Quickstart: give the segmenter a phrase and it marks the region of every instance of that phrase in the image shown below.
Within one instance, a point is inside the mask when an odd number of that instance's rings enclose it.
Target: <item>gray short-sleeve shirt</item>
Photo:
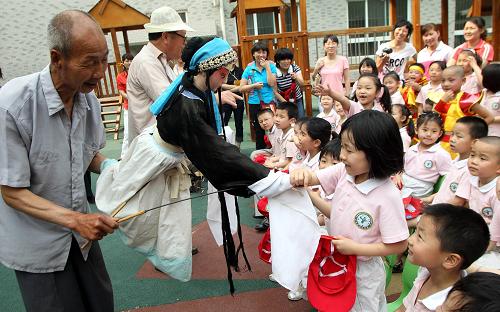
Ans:
[[[26,187],[32,192],[65,208],[84,213],[88,212],[83,176],[94,156],[105,145],[105,134],[100,113],[100,104],[94,93],[78,93],[75,97],[71,121],[69,119],[51,78],[49,65],[40,72],[11,80],[0,89],[0,141],[3,145],[0,149],[0,185],[15,187]],[[0,262],[12,269],[37,273],[59,271],[64,269],[68,256],[73,234],[82,246],[86,241],[77,234],[61,226],[34,218],[7,205],[0,195]],[[81,252],[86,259],[88,249]]]

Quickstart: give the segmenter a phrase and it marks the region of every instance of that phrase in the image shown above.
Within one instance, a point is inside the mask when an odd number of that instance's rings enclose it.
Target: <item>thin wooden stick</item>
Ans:
[[[145,213],[145,210],[141,210],[137,212],[128,216],[122,218],[118,220],[117,219],[117,223],[121,223],[133,218],[134,218]]]
[[[111,214],[111,217],[115,217],[125,206],[127,203],[127,201],[122,202]]]

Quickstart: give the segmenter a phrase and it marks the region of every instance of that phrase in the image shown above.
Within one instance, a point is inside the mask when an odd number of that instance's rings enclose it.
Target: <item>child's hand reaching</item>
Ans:
[[[306,187],[310,185],[313,180],[314,175],[312,171],[308,169],[303,168],[299,168],[295,170],[293,170],[290,174],[290,183],[295,187],[299,187],[303,186]]]
[[[402,179],[401,174],[397,174],[391,177],[392,182],[396,185],[397,188],[401,190],[403,186],[403,183]]]
[[[320,84],[318,84],[318,85],[314,87],[314,94],[318,96],[331,96],[331,90],[329,84],[328,86],[328,83],[326,87]]]
[[[359,254],[359,250],[360,244],[359,244],[352,240],[348,238],[341,236],[335,236],[332,242],[334,246],[341,254],[346,255],[355,255]]]

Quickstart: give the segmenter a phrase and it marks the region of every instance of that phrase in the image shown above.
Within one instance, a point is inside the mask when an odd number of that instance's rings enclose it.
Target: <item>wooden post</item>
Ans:
[[[416,0],[412,1],[412,23],[414,28],[413,35],[413,45],[417,51],[420,51],[422,46],[421,30],[420,19],[420,0]]]
[[[283,33],[289,31],[286,26],[286,20],[285,16],[287,8],[284,4],[283,6],[281,6],[279,10],[280,16],[281,26],[280,33]]]
[[[448,29],[449,25],[448,20],[448,0],[441,0],[441,31],[440,36],[442,41],[447,45],[449,40],[448,35]]]
[[[124,44],[126,53],[130,53],[130,49],[128,36],[127,31],[125,28],[122,32],[123,36]]]
[[[120,52],[119,48],[116,34],[116,30],[115,28],[111,28],[110,31],[112,39],[113,47],[115,56],[115,60],[116,64],[122,63],[121,62]],[[118,68],[118,72],[122,72],[122,68],[120,65]]]
[[[500,5],[500,0],[492,0],[492,39],[493,37],[492,43],[494,50],[494,58],[496,61],[500,60]]]
[[[300,15],[301,27],[301,31],[307,31],[307,23],[306,4],[306,0],[301,0],[299,4],[300,6]],[[306,54],[308,54],[307,52]]]
[[[394,25],[395,25],[397,21],[396,6],[396,0],[390,0],[389,7],[389,25],[393,26]]]
[[[274,18],[276,33],[278,33],[282,32],[282,31],[279,24],[280,24],[279,19],[280,21],[279,13],[279,9],[275,9],[273,13],[274,14]],[[283,27],[282,25],[281,27]]]
[[[481,16],[482,12],[482,0],[475,0],[473,1],[472,2],[472,7],[471,16]],[[494,12],[496,11],[491,11]]]
[[[291,8],[292,26],[292,31],[294,32],[298,31],[298,16],[297,5],[296,0],[291,0]]]

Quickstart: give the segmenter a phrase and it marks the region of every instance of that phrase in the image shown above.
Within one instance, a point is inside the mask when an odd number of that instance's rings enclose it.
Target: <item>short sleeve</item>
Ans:
[[[349,69],[349,65],[348,60],[346,57],[343,57],[343,70],[348,69]]]
[[[440,175],[442,176],[448,174],[452,168],[451,169],[452,163],[452,162],[450,154],[445,151],[443,151],[439,156],[438,170]]]
[[[470,179],[468,180],[464,180],[464,183],[460,183],[458,186],[457,190],[455,193],[455,195],[463,199],[468,200],[469,200],[471,191],[471,186]]]
[[[117,89],[122,91],[126,92],[126,78],[122,73],[117,76]]]
[[[417,96],[417,97],[415,101],[417,102],[415,103],[419,103],[424,104],[426,99],[428,88],[426,84],[420,91]]]
[[[242,77],[242,79],[248,80],[250,71],[250,69],[248,65],[243,72]]]
[[[380,45],[379,46],[375,54],[379,56],[381,56],[383,52],[382,53],[383,49],[385,49],[387,45],[387,43],[384,43]]]
[[[301,73],[301,71],[300,67],[294,64],[293,63],[293,68],[292,66],[294,73]]]
[[[351,104],[348,112],[347,113],[347,117],[350,117],[362,111],[363,109],[362,105],[360,103],[350,100],[350,104]]]
[[[345,166],[341,163],[316,171],[316,175],[323,189],[327,195],[333,194],[334,193],[339,182],[343,172],[345,172]]]
[[[285,144],[285,155],[283,155],[287,158],[292,158],[296,155],[297,151],[297,148],[294,142],[292,141],[287,141]]]
[[[21,131],[23,131],[22,126],[16,123],[15,118],[6,110],[0,107],[0,142],[3,142],[3,146],[0,150],[0,185],[4,185],[12,187],[29,187],[31,175],[30,168],[30,164],[28,156],[29,152],[27,147],[22,138]]]
[[[497,199],[495,205],[493,219],[491,223],[490,224],[490,240],[496,242],[496,246],[500,246],[500,210],[499,212],[500,206],[500,203]],[[499,208],[499,209],[497,209],[495,208]]]
[[[384,195],[385,196],[383,204],[380,208],[379,218],[380,222],[379,223],[382,242],[388,244],[396,243],[408,239],[409,235],[408,226],[405,217],[403,202],[400,193],[393,184],[389,180],[387,187],[393,188],[393,190],[387,190]]]
[[[274,63],[270,63],[270,65],[271,73],[275,75],[277,74],[277,68],[275,64]]]

